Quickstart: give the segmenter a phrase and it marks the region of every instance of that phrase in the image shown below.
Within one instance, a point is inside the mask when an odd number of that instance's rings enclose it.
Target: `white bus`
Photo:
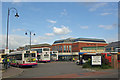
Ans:
[[[15,51],[17,52],[13,52],[9,53],[10,61],[11,61],[10,64],[11,65],[19,67],[30,66],[36,66],[37,64],[36,60],[37,58],[37,52],[35,51]]]
[[[58,61],[58,51],[50,51],[51,59],[51,61]]]
[[[31,50],[36,51],[37,51],[37,62],[50,62],[50,48],[35,48]]]

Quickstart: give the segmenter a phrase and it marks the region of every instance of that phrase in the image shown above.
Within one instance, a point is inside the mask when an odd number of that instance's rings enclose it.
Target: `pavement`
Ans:
[[[9,66],[11,67],[7,69],[4,69],[3,66],[3,65],[4,64],[0,65],[1,66],[3,67],[0,67],[0,71],[2,75],[0,76],[3,80],[3,78],[8,78],[14,76],[16,76],[22,73],[23,71],[24,70],[16,67]]]
[[[51,63],[38,63],[38,66],[31,68],[23,68],[11,67],[6,70],[2,69],[2,78],[118,78],[118,70],[116,69],[108,69],[96,71],[96,70],[87,69],[83,69],[82,66],[76,65],[75,63],[71,62],[53,62]],[[1,71],[1,67],[0,69]]]
[[[13,78],[34,78],[32,79],[41,78],[118,78],[118,70],[116,69],[111,69],[97,70],[99,71],[88,69],[83,69],[82,66],[78,65],[77,65],[73,62],[54,62],[50,63],[45,63],[41,64],[41,63],[36,66],[37,67],[31,68],[25,68],[23,73],[19,74],[21,75],[10,77]]]

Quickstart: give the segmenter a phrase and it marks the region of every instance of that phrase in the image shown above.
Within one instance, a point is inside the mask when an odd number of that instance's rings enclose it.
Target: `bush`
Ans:
[[[88,68],[97,69],[109,69],[113,67],[109,66],[109,64],[104,63],[103,62],[101,66],[97,66],[96,64],[96,66],[92,66],[91,64],[91,60],[90,60],[84,64],[83,65],[82,67],[84,68]]]
[[[108,69],[113,68],[107,64],[102,64],[101,68],[104,69]]]
[[[88,60],[88,62],[84,63],[82,67],[85,68],[91,68],[91,60]]]

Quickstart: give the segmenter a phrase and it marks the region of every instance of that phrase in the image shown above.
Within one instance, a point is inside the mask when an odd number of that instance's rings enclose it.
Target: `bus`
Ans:
[[[50,55],[51,61],[58,61],[58,51],[50,51]]]
[[[25,51],[18,51],[9,53],[8,55],[10,59],[10,65],[19,67],[32,66],[36,66],[37,64],[36,60],[37,56],[37,52],[35,51],[29,51],[23,50]]]
[[[37,62],[50,62],[50,48],[35,48],[31,50],[33,51],[37,51]]]
[[[3,62],[4,57],[8,54],[2,53],[1,53],[0,56],[0,63],[4,63]]]

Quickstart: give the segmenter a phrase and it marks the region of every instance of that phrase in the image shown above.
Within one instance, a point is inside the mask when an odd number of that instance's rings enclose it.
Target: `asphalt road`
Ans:
[[[117,78],[118,74],[114,71],[116,70],[110,71],[112,72],[106,71],[104,71],[100,72],[102,71],[97,71],[97,72],[92,70],[88,70],[84,69],[80,66],[75,64],[76,63],[70,62],[60,62],[56,63],[45,63],[41,64],[41,63],[36,66],[37,67],[29,68],[20,68],[24,70],[25,71],[21,74],[13,77],[11,78],[87,78],[91,77],[89,78],[95,78],[93,77],[98,78],[104,77],[102,78],[107,78],[111,77],[111,75],[114,77],[111,78]],[[117,75],[115,76],[113,75]]]

